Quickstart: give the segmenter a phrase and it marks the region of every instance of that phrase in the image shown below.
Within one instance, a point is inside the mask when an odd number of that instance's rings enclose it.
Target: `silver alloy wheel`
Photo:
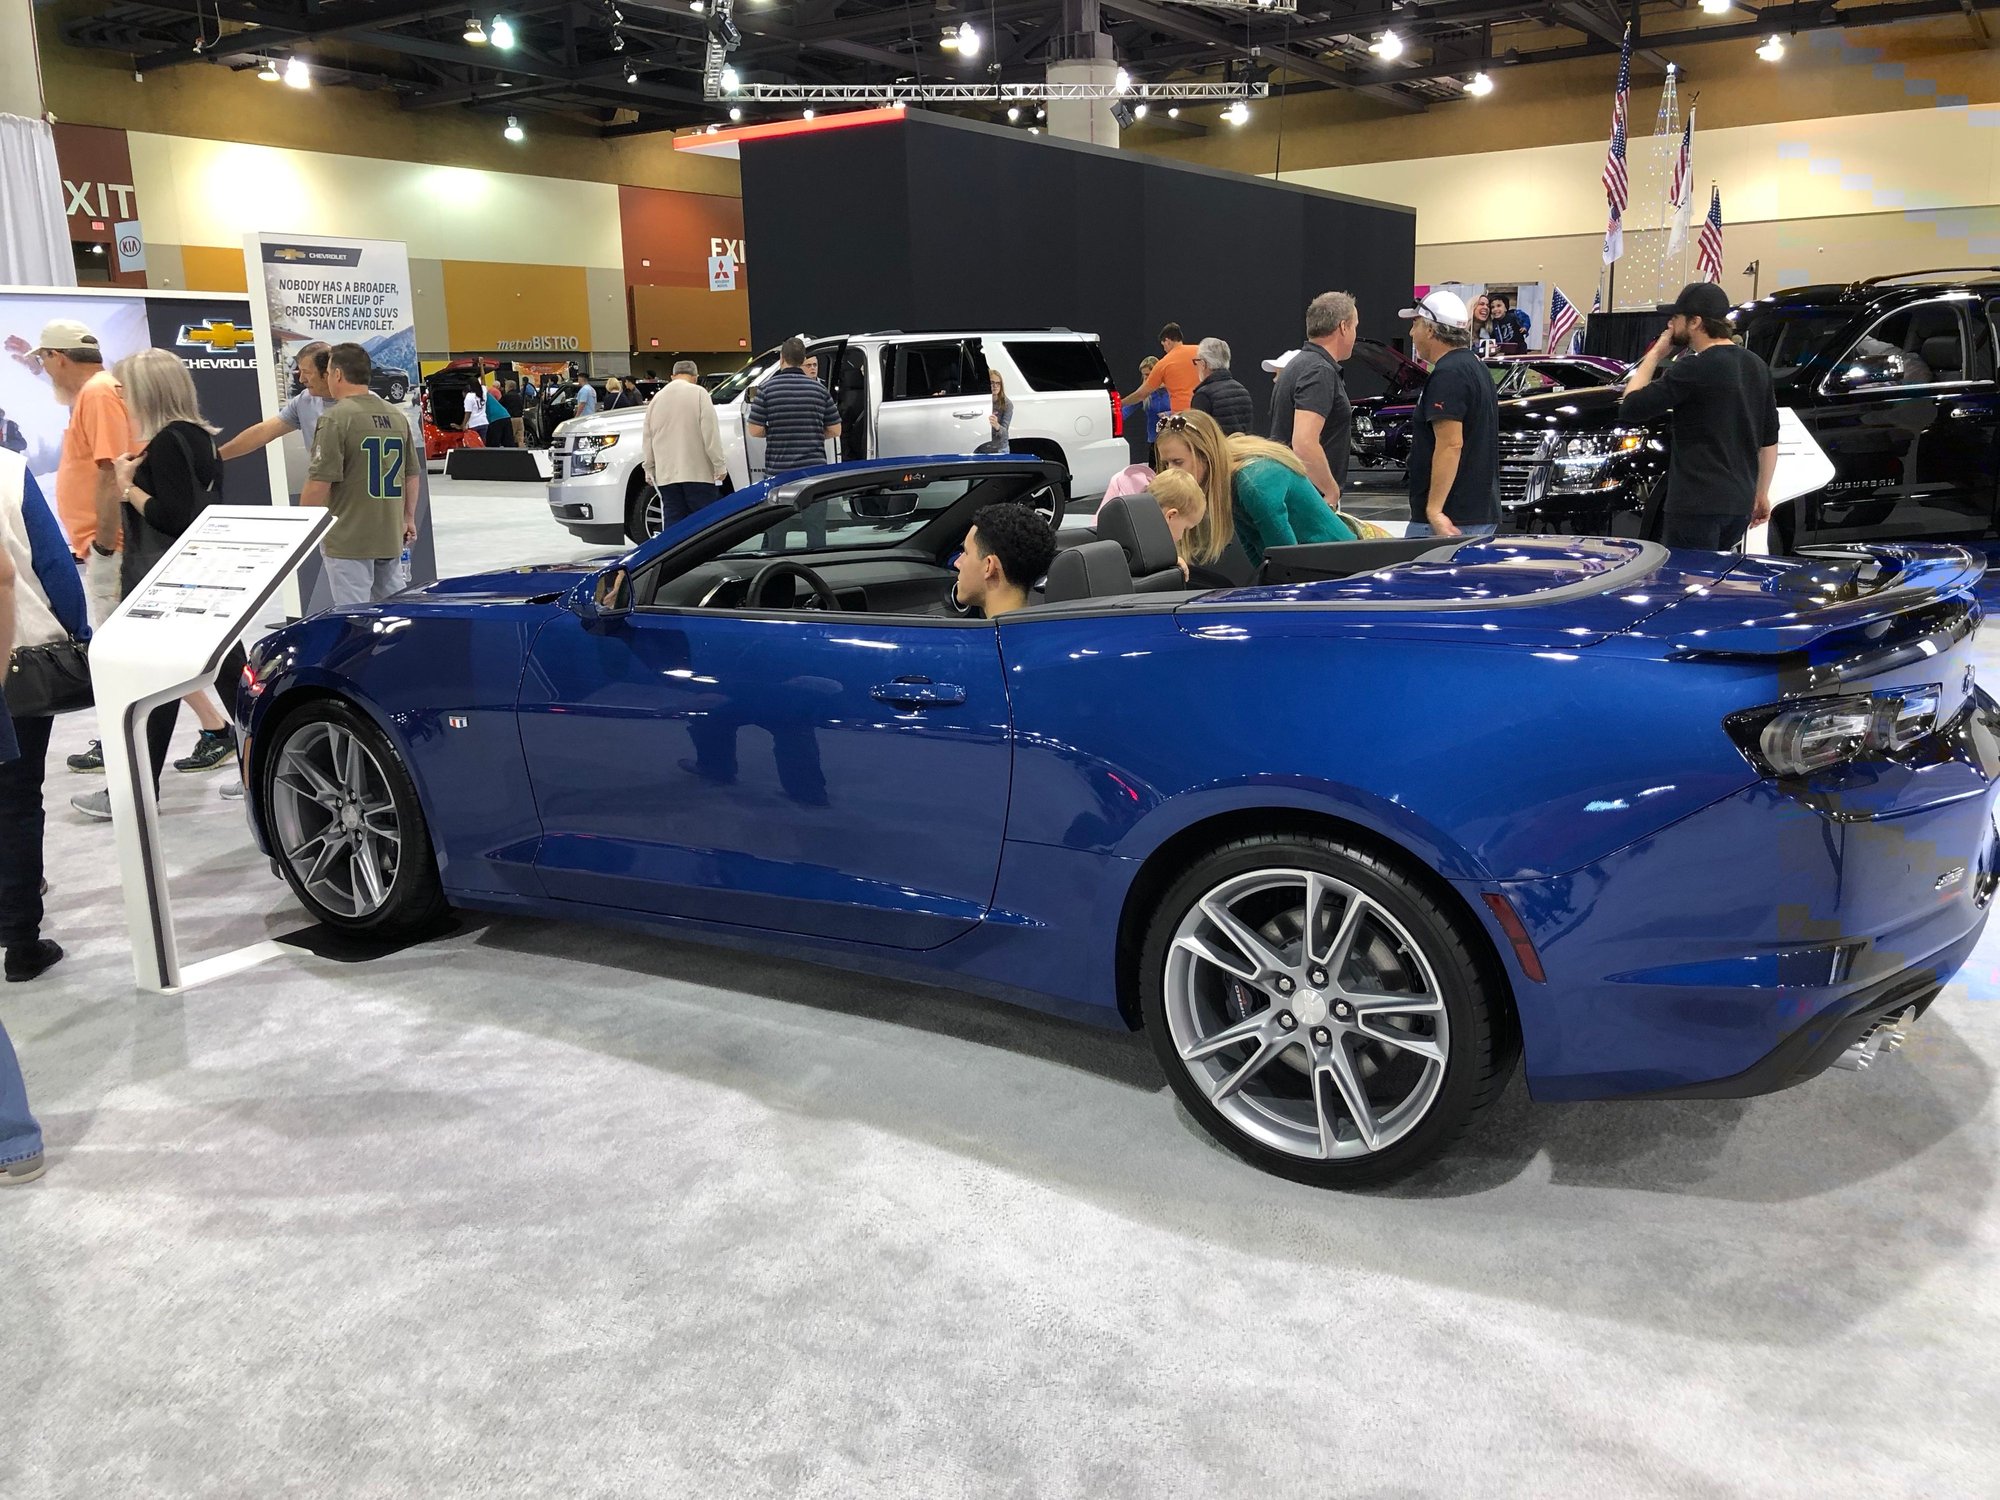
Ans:
[[[649,540],[660,535],[664,528],[663,502],[658,488],[649,486],[646,493],[648,497],[644,503],[641,522],[642,540]]]
[[[342,916],[362,919],[383,907],[394,885],[401,854],[401,832],[392,795],[381,765],[360,737],[338,723],[314,722],[289,738],[283,746],[271,787],[271,813],[279,851],[302,885],[321,905]]]
[[[1401,1140],[1425,1118],[1441,1089],[1450,1043],[1449,1025],[1435,969],[1407,928],[1378,903],[1336,877],[1301,869],[1258,870],[1222,881],[1188,909],[1167,952],[1165,1012],[1176,1053],[1207,1099],[1232,1125],[1265,1146],[1308,1160],[1356,1159],[1373,1155]]]

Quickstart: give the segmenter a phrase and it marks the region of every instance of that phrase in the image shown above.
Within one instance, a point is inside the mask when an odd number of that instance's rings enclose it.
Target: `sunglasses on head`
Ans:
[[[1194,424],[1186,414],[1177,412],[1172,412],[1161,417],[1157,424],[1158,430],[1192,430]]]

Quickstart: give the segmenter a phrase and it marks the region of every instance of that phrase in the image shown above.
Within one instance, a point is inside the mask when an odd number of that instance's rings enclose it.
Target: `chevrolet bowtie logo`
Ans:
[[[272,252],[273,258],[282,260],[295,261],[306,259],[305,252],[291,247],[284,247]]]
[[[200,324],[183,324],[177,340],[178,345],[201,347],[217,352],[230,352],[253,341],[253,332],[230,321],[209,319]]]

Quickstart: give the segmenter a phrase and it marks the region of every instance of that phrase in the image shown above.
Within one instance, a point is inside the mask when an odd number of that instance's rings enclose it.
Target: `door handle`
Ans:
[[[923,677],[906,677],[873,687],[871,696],[881,702],[902,707],[951,706],[963,704],[966,699],[966,690],[957,684],[937,683]]]
[[[1950,408],[1947,414],[1951,419],[1966,420],[1977,419],[1988,414],[1981,409],[1965,406],[1955,406]]]
[[[975,409],[971,411],[965,411],[955,412],[952,414],[955,418],[962,419],[973,419],[983,415],[980,410]]]

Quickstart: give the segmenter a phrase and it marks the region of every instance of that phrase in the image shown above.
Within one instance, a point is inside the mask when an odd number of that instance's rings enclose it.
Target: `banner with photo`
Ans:
[[[108,369],[143,347],[161,347],[179,356],[190,369],[203,415],[227,437],[261,420],[259,355],[251,336],[249,302],[241,296],[113,291],[0,289],[0,343],[7,357],[0,359],[0,444],[22,453],[52,506],[55,502],[55,479],[69,412],[31,354],[44,324],[55,319],[74,319],[97,336]],[[232,461],[224,469],[223,500],[231,504],[269,504],[271,492],[265,463],[254,456]]]
[[[418,487],[418,537],[410,550],[410,583],[427,583],[437,578],[421,421],[414,400],[419,388],[413,297],[407,249],[404,243],[263,232],[245,237],[246,268],[253,299],[252,315],[260,349],[268,352],[271,375],[262,385],[263,415],[274,416],[299,388],[295,352],[308,342],[359,343],[372,361],[371,390],[403,411],[410,422],[413,450],[406,472]],[[293,439],[270,449],[273,483],[295,498],[306,480],[304,445]],[[315,557],[298,573],[302,604],[307,614],[328,602]]]

